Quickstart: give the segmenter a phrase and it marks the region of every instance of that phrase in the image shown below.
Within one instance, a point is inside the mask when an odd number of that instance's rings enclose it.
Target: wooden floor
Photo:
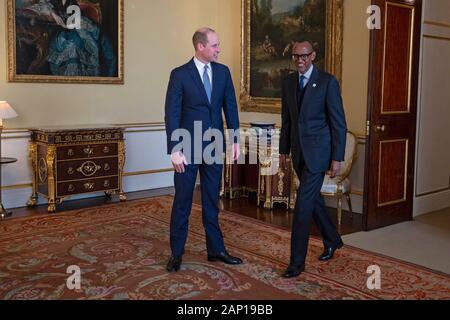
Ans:
[[[256,205],[256,196],[252,197],[250,194],[250,197],[230,200],[228,199],[221,199],[220,204],[220,209],[226,210],[263,221],[275,225],[291,230],[293,210],[286,210],[286,205],[276,204],[272,210],[265,209]],[[362,231],[362,218],[361,214],[353,214],[353,219],[350,219],[349,215],[345,210],[343,213],[341,229],[341,234],[348,234]],[[330,214],[336,226],[337,226],[337,210],[333,208],[329,208]],[[196,190],[194,197],[194,203],[201,204],[201,199],[200,192]],[[312,222],[311,234],[318,235],[318,231]]]
[[[266,210],[257,206],[254,197],[250,196],[250,198],[243,198],[231,200],[227,199],[221,199],[219,206],[221,209],[244,215],[250,217],[287,229],[291,229],[292,211],[287,211],[283,205],[275,205],[274,210]],[[69,201],[57,206],[57,211],[60,212],[68,210],[79,209],[119,202],[118,197],[114,196],[110,199],[103,197],[99,197],[87,199]],[[362,216],[359,214],[354,214],[351,220],[348,213],[344,211],[342,221],[341,234],[348,234],[360,231],[362,230]],[[156,189],[152,190],[127,193],[127,197],[128,201],[162,195],[173,194],[173,188],[164,188],[162,189]],[[12,209],[12,215],[4,219],[12,219],[25,216],[47,214],[47,205],[41,205],[33,208],[22,208]],[[201,196],[199,190],[195,190],[193,203],[201,204]],[[337,214],[336,209],[329,208],[330,215],[337,226]],[[311,234],[319,235],[313,222],[311,230]]]

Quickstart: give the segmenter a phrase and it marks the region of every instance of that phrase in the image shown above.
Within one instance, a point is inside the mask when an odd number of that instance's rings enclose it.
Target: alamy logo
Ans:
[[[367,26],[369,30],[377,29],[381,29],[381,10],[379,6],[375,5],[372,5],[367,8],[367,12],[370,16],[367,20]]]
[[[367,280],[366,285],[369,290],[380,290],[381,288],[381,270],[379,266],[377,265],[372,265],[367,268],[366,273],[370,274],[370,275]]]
[[[81,11],[79,6],[76,5],[72,5],[67,8],[66,12],[69,16],[67,20],[66,25],[67,29],[81,29]]]
[[[173,154],[181,151],[186,157],[188,163],[199,164],[223,164],[223,155],[226,154],[225,160],[227,164],[234,163],[232,155],[233,153],[232,142],[238,143],[242,146],[249,146],[246,150],[247,157],[243,152],[236,162],[239,164],[261,164],[261,175],[273,175],[279,172],[279,163],[277,154],[277,150],[279,143],[280,129],[272,129],[250,128],[245,130],[235,129],[237,130],[229,129],[225,131],[226,136],[219,130],[211,127],[204,131],[202,121],[194,121],[193,130],[188,130],[184,128],[178,128],[169,133],[171,145],[169,145],[169,153]],[[226,142],[224,147],[224,141]]]
[[[76,265],[72,265],[67,268],[66,273],[71,274],[67,279],[66,281],[66,285],[69,290],[79,290],[81,287],[81,270],[79,266]]]

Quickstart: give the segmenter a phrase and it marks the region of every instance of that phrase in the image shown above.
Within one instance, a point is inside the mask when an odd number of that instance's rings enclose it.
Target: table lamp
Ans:
[[[3,129],[3,119],[7,119],[17,117],[18,115],[10,105],[5,101],[0,101],[0,130]]]
[[[17,117],[18,115],[10,105],[5,101],[0,101],[0,164],[3,163],[1,155],[1,136],[3,128],[3,119],[7,119]],[[1,167],[0,170],[0,217],[3,218],[11,213],[6,212],[3,206],[1,199],[1,185],[2,187],[1,180]]]

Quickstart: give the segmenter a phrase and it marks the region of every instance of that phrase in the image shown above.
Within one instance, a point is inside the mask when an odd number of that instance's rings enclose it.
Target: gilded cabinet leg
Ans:
[[[265,210],[266,209],[272,209],[271,192],[272,187],[271,184],[271,176],[268,175],[264,176],[264,177],[266,181],[266,197],[264,205]]]
[[[55,162],[56,150],[56,146],[52,145],[49,145],[47,149],[46,161],[47,165],[48,187],[48,212],[55,212],[56,210],[56,191],[55,180],[56,182],[55,173]]]
[[[38,197],[37,192],[37,171],[38,173],[37,166],[37,144],[33,142],[29,144],[29,162],[31,166],[32,172],[32,194],[26,204],[30,207],[32,206],[36,206],[37,204]]]
[[[299,187],[299,180],[292,166],[292,161],[291,163],[291,175],[292,173],[290,200],[290,209],[292,209],[292,211],[295,207],[297,196],[297,191]]]
[[[34,195],[30,196],[30,197],[26,204],[28,207],[32,207],[37,205],[37,203],[38,197],[36,196],[32,196]]]
[[[51,213],[52,213],[56,211],[56,207],[55,200],[53,199],[49,199],[48,206],[48,212]]]
[[[224,197],[225,193],[225,184],[224,186],[225,181],[224,177],[224,173],[226,170],[226,161],[224,165],[223,164],[221,179],[221,185],[220,190],[219,197]]]
[[[260,206],[261,198],[264,187],[263,178],[262,180],[261,173],[261,168],[259,165],[258,170],[258,178],[257,195],[257,206]]]
[[[122,188],[122,181],[124,168],[125,160],[125,146],[124,141],[119,141],[118,143],[118,147],[119,167],[119,197],[120,201],[126,201],[126,196]]]

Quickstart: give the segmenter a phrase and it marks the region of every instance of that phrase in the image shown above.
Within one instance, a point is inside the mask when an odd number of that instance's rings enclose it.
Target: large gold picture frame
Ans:
[[[124,19],[124,5],[122,0],[6,0],[8,55],[8,82],[66,83],[115,84],[124,84],[124,60],[123,55],[124,41],[123,37]],[[72,20],[78,7],[80,17],[79,28],[66,28]]]
[[[240,96],[241,110],[250,112],[281,113],[281,78],[290,72],[294,72],[294,67],[290,61],[290,52],[292,43],[302,39],[319,38],[314,44],[317,53],[319,67],[332,74],[341,82],[342,64],[343,18],[343,0],[291,0],[291,2],[278,0],[242,0],[241,87]],[[297,34],[301,33],[301,39],[296,38],[288,38],[290,34]],[[265,22],[265,26],[258,25],[252,19],[256,20]],[[297,33],[286,32],[298,26]],[[289,8],[289,13],[283,13],[282,8]],[[267,28],[269,18],[273,29]],[[252,39],[252,34],[256,38],[259,32],[259,39]],[[314,10],[322,10],[325,12],[314,12]],[[255,68],[257,61],[259,69]],[[269,11],[271,17],[267,18]],[[261,18],[264,12],[266,16]]]

